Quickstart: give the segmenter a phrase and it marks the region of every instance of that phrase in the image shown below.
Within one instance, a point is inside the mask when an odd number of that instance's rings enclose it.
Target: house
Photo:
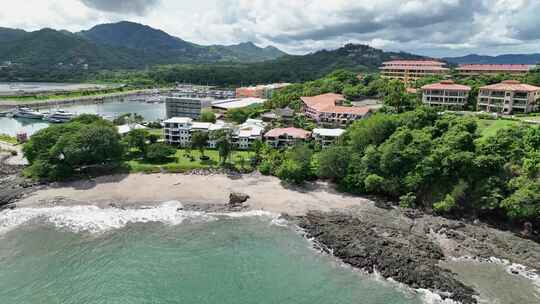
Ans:
[[[313,130],[313,140],[317,143],[323,148],[325,148],[336,143],[339,138],[345,133],[345,129],[322,129],[318,128]]]
[[[127,124],[123,125],[117,126],[118,132],[121,136],[123,136],[130,132],[130,131],[138,129],[146,129],[148,128],[144,126],[139,124]]]
[[[525,75],[531,70],[537,67],[533,65],[517,64],[461,64],[456,70],[462,76],[469,76],[488,75],[507,74],[521,76]]]
[[[311,135],[311,132],[302,129],[294,128],[277,128],[271,130],[264,135],[264,138],[269,145],[276,148],[292,146],[300,142],[303,142],[309,139]]]
[[[295,114],[294,110],[288,107],[281,109],[277,109],[272,112],[265,113],[261,115],[261,117],[265,122],[269,122],[277,120],[281,120],[285,122],[289,122],[293,120]]]
[[[522,113],[529,113],[537,110],[540,96],[540,87],[524,84],[515,80],[508,80],[500,83],[486,86],[480,88],[477,105],[478,111],[492,112],[505,114]]]
[[[447,109],[458,110],[462,110],[466,106],[471,88],[468,86],[457,84],[451,80],[446,80],[440,82],[426,85],[422,87],[422,100],[423,104],[430,106],[442,107]]]
[[[232,140],[234,145],[239,149],[245,150],[250,149],[253,143],[257,140],[263,140],[263,135],[266,125],[263,121],[254,119],[248,119],[245,123],[239,126],[233,133]]]
[[[167,118],[180,117],[186,117],[194,119],[199,119],[203,109],[211,108],[213,99],[203,98],[196,98],[174,97],[166,97],[166,112]]]
[[[447,74],[450,70],[444,67],[445,63],[433,60],[393,60],[382,63],[384,64],[379,68],[382,78],[397,79],[407,84],[415,81],[421,78],[429,76],[438,76]]]
[[[301,97],[303,104],[303,108],[304,114],[320,124],[336,126],[345,126],[356,120],[364,118],[370,115],[372,111],[371,107],[352,107],[342,106],[342,104],[345,99],[341,94],[328,93],[326,94],[310,97]]]

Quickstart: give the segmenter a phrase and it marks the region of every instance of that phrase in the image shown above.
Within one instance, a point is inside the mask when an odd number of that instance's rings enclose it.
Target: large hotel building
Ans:
[[[519,76],[526,75],[530,71],[536,67],[535,65],[513,64],[461,64],[456,70],[460,75],[465,76],[489,75],[506,74],[514,75]]]
[[[442,62],[431,60],[394,60],[392,61],[384,62],[382,67],[380,67],[381,76],[387,78],[398,79],[407,84],[427,76],[434,76],[447,74],[450,70],[444,67],[446,64]]]
[[[537,110],[540,96],[540,87],[520,83],[519,81],[512,80],[508,80],[500,83],[486,86],[480,88],[477,105],[479,111],[493,112],[505,114],[522,113],[529,113]]]
[[[467,103],[471,89],[470,87],[458,84],[451,80],[445,80],[440,82],[422,86],[422,103],[429,106],[441,107],[447,109],[460,110],[464,109]]]

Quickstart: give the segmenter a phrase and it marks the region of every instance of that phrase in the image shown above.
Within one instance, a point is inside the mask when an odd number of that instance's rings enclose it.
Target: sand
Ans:
[[[335,209],[373,207],[373,203],[366,199],[345,194],[339,193],[329,184],[323,182],[311,183],[301,188],[290,187],[282,184],[278,178],[256,175],[249,175],[238,177],[229,177],[225,175],[138,174],[99,177],[95,179],[53,185],[37,191],[16,203],[21,207],[33,207],[46,206],[52,203],[63,205],[85,205],[90,204],[105,207],[112,203],[117,205],[134,207],[138,206],[159,204],[163,202],[174,200],[184,203],[195,204],[227,204],[230,192],[241,192],[249,195],[248,205],[250,210],[260,210],[293,215],[304,215],[310,210],[328,211]]]

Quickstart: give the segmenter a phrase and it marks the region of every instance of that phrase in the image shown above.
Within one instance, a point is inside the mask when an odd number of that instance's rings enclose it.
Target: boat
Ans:
[[[0,117],[5,117],[11,114],[11,111],[0,111]]]
[[[76,113],[68,112],[64,110],[59,109],[49,114],[46,118],[46,120],[52,123],[61,123],[68,122],[75,117],[76,117]]]
[[[42,119],[44,118],[44,114],[33,110],[29,108],[25,107],[14,109],[13,116],[17,118],[37,119]]]

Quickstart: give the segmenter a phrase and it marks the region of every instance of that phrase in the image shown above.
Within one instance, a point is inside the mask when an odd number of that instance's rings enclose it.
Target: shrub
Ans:
[[[441,201],[434,204],[433,208],[435,212],[441,214],[448,213],[453,210],[456,206],[456,203],[453,197],[449,194],[447,194],[445,198]]]
[[[146,152],[145,159],[151,162],[164,162],[166,161],[176,153],[176,149],[168,145],[161,143],[156,143],[148,146]]]
[[[367,176],[364,181],[366,191],[368,192],[375,193],[382,193],[384,188],[384,178],[375,174],[370,174],[372,175]]]
[[[271,162],[267,161],[263,161],[259,166],[259,168],[258,168],[261,174],[266,175],[270,175],[272,172],[272,166]]]
[[[400,207],[405,208],[414,208],[416,204],[416,200],[417,198],[415,194],[411,192],[400,197]]]

